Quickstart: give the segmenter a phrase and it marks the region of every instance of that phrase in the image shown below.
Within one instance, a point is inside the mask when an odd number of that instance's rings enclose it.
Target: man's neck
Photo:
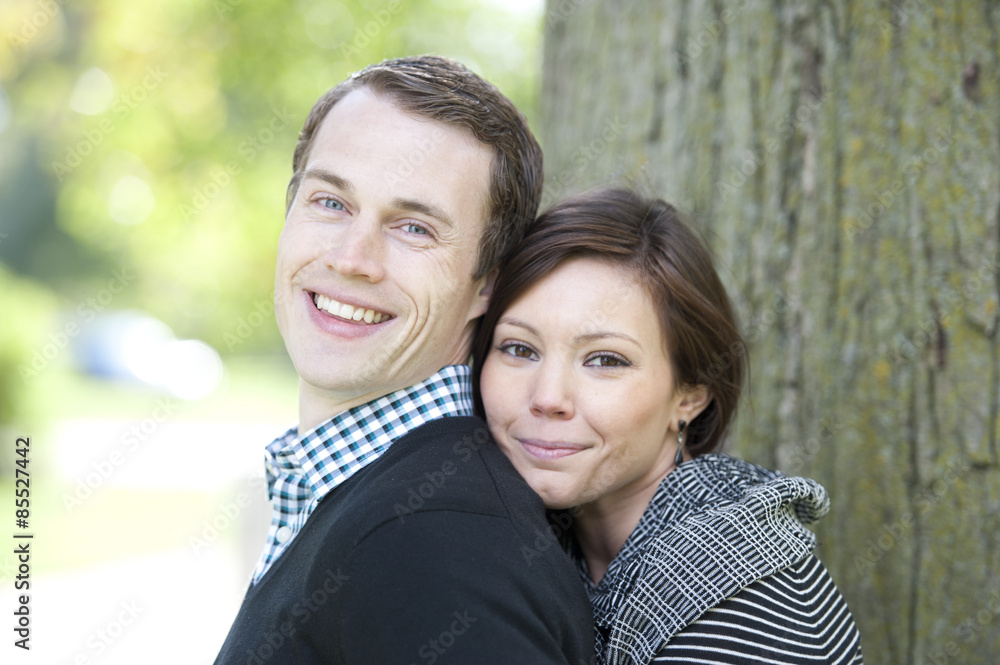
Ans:
[[[399,389],[378,389],[368,393],[359,395],[350,395],[319,391],[314,387],[307,384],[300,378],[299,403],[299,435],[305,434],[320,424],[341,413],[389,394]]]
[[[450,362],[424,377],[415,379],[402,385],[386,383],[362,394],[324,390],[308,383],[300,378],[299,385],[299,419],[298,434],[303,435],[330,419],[351,409],[403,390],[410,390],[427,382],[448,367],[454,365],[466,365],[466,362]]]

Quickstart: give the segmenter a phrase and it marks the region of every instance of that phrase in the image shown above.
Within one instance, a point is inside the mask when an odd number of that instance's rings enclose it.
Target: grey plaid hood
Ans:
[[[829,510],[829,496],[823,487],[811,479],[789,477],[726,455],[708,454],[683,464],[665,477],[640,521],[598,585],[591,582],[582,557],[578,557],[595,613],[598,662],[610,665],[648,664],[676,633],[700,617],[707,610],[751,584],[806,558],[817,544],[814,534],[802,525],[822,518]]]

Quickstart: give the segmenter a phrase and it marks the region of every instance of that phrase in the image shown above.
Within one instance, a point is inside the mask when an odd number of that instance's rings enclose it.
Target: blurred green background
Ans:
[[[270,319],[247,332],[239,325],[272,298],[274,254],[296,135],[310,107],[322,93],[368,63],[401,55],[427,52],[456,57],[499,86],[534,121],[540,73],[541,2],[390,2],[359,0],[346,2],[205,0],[156,0],[140,3],[111,0],[65,4],[47,0],[3,0],[0,47],[0,287],[7,315],[0,336],[0,423],[35,422],[52,414],[41,376],[23,376],[34,352],[74,321],[84,330],[103,303],[87,305],[123,267],[134,279],[103,308],[109,310],[140,309],[168,324],[178,338],[202,339],[226,356],[279,353],[282,344]],[[66,363],[60,355],[41,375],[58,372]]]
[[[260,475],[261,448],[295,419],[296,379],[276,329],[271,306],[275,252],[297,131],[320,94],[367,64],[403,54],[433,53],[457,58],[501,88],[535,122],[541,65],[542,0],[425,1],[185,0],[58,2],[51,0],[1,0],[0,11],[0,427],[3,445],[0,457],[0,513],[14,532],[13,479],[15,438],[30,436],[31,528],[36,537],[32,565],[38,663],[78,657],[112,662],[210,662],[225,636],[263,537],[267,514]],[[12,607],[13,557],[0,555],[0,603]],[[194,640],[148,652],[183,625]],[[125,624],[118,605],[138,601],[139,619]],[[200,603],[192,616],[192,593]]]

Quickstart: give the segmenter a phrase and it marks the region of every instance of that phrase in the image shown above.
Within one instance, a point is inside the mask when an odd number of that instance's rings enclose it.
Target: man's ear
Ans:
[[[679,421],[685,421],[689,423],[707,408],[712,401],[712,397],[706,386],[700,385],[681,389],[682,398],[675,410],[675,420],[672,424],[672,429],[677,430]]]
[[[470,317],[470,321],[480,317],[486,312],[492,295],[498,273],[498,269],[494,269],[477,281],[476,286],[478,290],[477,294]]]

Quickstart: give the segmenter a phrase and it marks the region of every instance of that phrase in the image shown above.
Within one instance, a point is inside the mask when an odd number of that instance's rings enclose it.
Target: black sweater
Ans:
[[[449,417],[427,423],[397,440],[382,457],[354,475],[322,500],[292,543],[247,595],[215,665],[338,664],[366,665],[592,663],[593,649],[591,608],[573,565],[558,546],[547,524],[542,503],[490,439],[483,421],[470,417]]]

